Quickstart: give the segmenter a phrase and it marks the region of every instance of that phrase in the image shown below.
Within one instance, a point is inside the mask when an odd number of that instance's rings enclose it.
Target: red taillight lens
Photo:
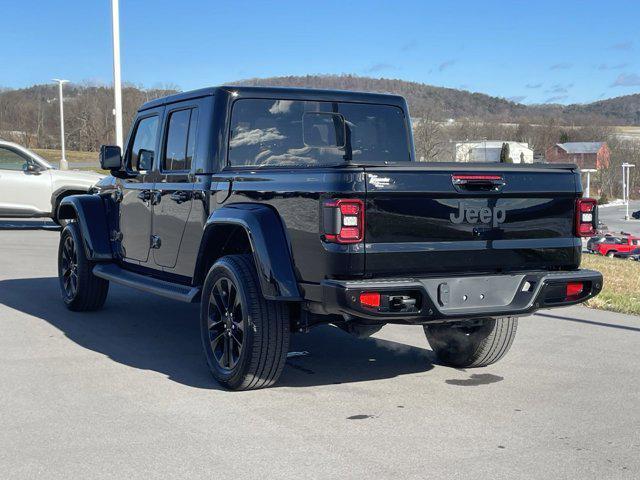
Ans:
[[[323,205],[323,236],[325,241],[335,243],[358,243],[362,241],[364,237],[364,201],[357,199],[339,199],[326,201]]]
[[[343,215],[356,215],[359,213],[360,209],[360,203],[354,203],[350,200],[348,204],[343,201],[344,202],[340,204],[340,210]]]
[[[366,307],[375,308],[380,307],[381,301],[381,297],[380,293],[374,292],[364,292],[360,294],[360,304]]]
[[[576,206],[575,210],[576,214],[575,225],[575,232],[576,236],[583,237],[592,236],[596,233],[597,215],[597,202],[595,199],[587,198],[580,198],[576,200]]]
[[[566,285],[566,300],[571,300],[577,298],[583,292],[584,288],[584,284],[580,282],[571,282]]]

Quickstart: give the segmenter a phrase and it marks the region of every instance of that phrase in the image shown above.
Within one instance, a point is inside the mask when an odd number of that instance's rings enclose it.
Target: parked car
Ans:
[[[421,326],[432,348],[442,363],[460,368],[485,366],[500,360],[512,345],[519,316],[549,308],[581,303],[601,292],[602,274],[580,269],[581,237],[594,235],[597,217],[595,200],[583,198],[576,164],[506,164],[416,163],[407,104],[401,96],[285,88],[221,87],[178,94],[146,103],[138,111],[124,152],[113,146],[102,146],[101,163],[117,180],[98,194],[66,197],[60,205],[60,218],[75,219],[61,233],[58,264],[62,300],[71,311],[97,310],[104,305],[110,281],[185,302],[200,302],[201,339],[206,360],[214,377],[227,388],[240,390],[272,386],[285,365],[291,332],[305,332],[315,325],[331,323],[360,337],[371,335],[388,322]]]
[[[604,237],[603,241],[598,242],[593,244],[593,248],[594,252],[605,256],[612,257],[619,253],[627,253],[640,246],[640,237],[628,236],[616,237],[618,236],[612,236],[608,237]]]
[[[592,253],[596,253],[597,251],[596,246],[600,243],[604,242],[607,238],[614,238],[610,235],[605,235],[600,235],[594,236],[588,239],[586,247],[588,251]]]
[[[37,154],[17,144],[0,140],[0,217],[49,217],[58,223],[57,208],[61,200],[69,195],[87,193],[96,182],[104,176],[96,173],[70,170],[63,171],[55,168]]]
[[[615,252],[614,257],[624,259],[638,261],[640,261],[640,248],[634,248],[634,249],[628,252],[622,252],[616,253]]]
[[[640,219],[640,210],[636,211],[632,213],[632,218],[636,219]]]

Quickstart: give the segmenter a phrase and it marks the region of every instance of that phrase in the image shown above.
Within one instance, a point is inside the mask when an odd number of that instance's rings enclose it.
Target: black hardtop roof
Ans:
[[[294,100],[334,101],[387,104],[405,107],[405,101],[403,97],[397,95],[339,90],[328,90],[304,88],[240,86],[226,85],[228,86],[209,87],[175,94],[152,100],[143,104],[139,109],[140,111],[182,101],[214,95],[219,92],[224,92],[240,98],[244,97],[253,98],[268,98]]]

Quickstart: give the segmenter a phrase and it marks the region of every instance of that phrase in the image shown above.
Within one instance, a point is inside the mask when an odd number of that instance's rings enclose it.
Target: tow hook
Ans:
[[[416,299],[405,295],[389,295],[389,311],[402,311],[413,310],[416,305]]]

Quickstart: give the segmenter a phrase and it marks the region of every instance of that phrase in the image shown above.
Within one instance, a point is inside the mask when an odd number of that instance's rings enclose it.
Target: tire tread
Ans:
[[[252,255],[229,255],[222,258],[211,267],[208,276],[212,274],[219,263],[224,262],[236,272],[242,284],[238,288],[244,288],[248,304],[249,328],[255,327],[254,340],[251,353],[248,357],[248,364],[244,366],[243,371],[227,379],[219,378],[213,369],[214,376],[224,385],[234,390],[247,390],[258,389],[272,386],[278,379],[281,374],[285,364],[289,345],[289,314],[287,306],[282,303],[265,299],[262,293]],[[212,283],[205,280],[205,284]],[[245,344],[245,349],[250,345]]]
[[[447,342],[447,335],[453,338],[457,335],[458,342],[462,335],[456,332],[455,327],[450,325],[431,327],[426,325],[424,329],[428,340],[437,356],[446,364],[458,367],[468,368],[483,367],[495,363],[505,356],[513,343],[516,334],[518,321],[517,317],[501,317],[503,318],[488,319],[483,327],[486,333],[482,339],[470,340],[469,348],[460,351],[459,355],[452,354],[451,347],[447,343],[455,344],[455,342]]]

